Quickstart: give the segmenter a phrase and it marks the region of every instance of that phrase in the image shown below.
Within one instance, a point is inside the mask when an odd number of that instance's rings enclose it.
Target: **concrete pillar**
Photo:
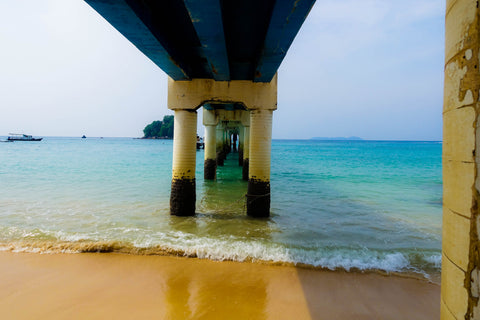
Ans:
[[[224,142],[224,130],[223,126],[219,124],[216,128],[216,164],[219,166],[223,166],[225,157],[224,154],[224,147],[225,149]]]
[[[170,203],[170,214],[180,216],[193,216],[195,213],[195,202],[196,198],[195,185],[196,149],[197,113],[193,110],[186,110],[176,109],[174,117],[174,134],[172,179]]]
[[[216,126],[211,125],[207,125],[205,128],[205,150],[204,155],[205,153],[204,170],[204,180],[214,180],[216,177],[216,169],[217,165],[216,160]]]
[[[226,160],[226,156],[231,152],[231,135],[229,130],[226,126],[224,133],[225,145],[224,151],[225,158]]]
[[[479,303],[480,289],[480,241],[479,237],[480,219],[480,177],[478,173],[480,168],[480,105],[479,101],[480,81],[480,12],[478,0],[447,0],[446,17],[444,106],[443,111],[444,126],[443,131],[443,222],[442,255],[441,314],[441,319],[480,319],[480,307]]]
[[[243,126],[239,126],[238,131],[239,132],[238,137],[239,137],[238,141],[238,145],[239,163],[238,161],[239,166],[243,167],[243,158],[244,140],[244,128]]]
[[[250,142],[249,175],[247,195],[247,215],[254,217],[268,217],[270,213],[270,169],[271,149],[272,121],[273,110],[252,110],[250,113]]]
[[[237,148],[237,139],[238,141],[237,137],[238,137],[236,130],[232,130],[232,143],[233,151],[234,153],[238,151]]]
[[[215,110],[209,110],[203,107],[203,124],[205,127],[205,145],[204,150],[205,158],[204,167],[204,179],[209,180],[214,180],[216,177],[217,158],[216,154],[217,144],[219,142],[217,138],[217,126],[219,121],[217,114]]]
[[[250,127],[245,125],[244,130],[244,141],[243,158],[243,162],[242,160],[243,165],[242,172],[242,176],[243,180],[248,181],[249,173],[249,160],[250,140]]]

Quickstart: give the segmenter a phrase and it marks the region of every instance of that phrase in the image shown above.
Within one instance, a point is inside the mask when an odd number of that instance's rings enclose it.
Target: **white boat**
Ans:
[[[44,138],[35,138],[31,135],[21,134],[14,134],[10,133],[9,135],[10,135],[7,139],[7,141],[40,141]]]

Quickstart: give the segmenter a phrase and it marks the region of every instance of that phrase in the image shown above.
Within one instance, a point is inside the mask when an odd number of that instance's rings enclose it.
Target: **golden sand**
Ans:
[[[333,272],[249,263],[221,262],[188,258],[113,254],[35,254],[3,252],[0,256],[0,319],[439,319],[440,299],[440,286],[422,280],[372,274]]]

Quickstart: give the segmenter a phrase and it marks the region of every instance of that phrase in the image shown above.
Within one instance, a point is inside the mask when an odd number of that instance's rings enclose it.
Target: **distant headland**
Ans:
[[[314,137],[310,139],[313,140],[341,140],[345,141],[358,140],[363,140],[362,138],[354,136],[349,136],[351,137]]]

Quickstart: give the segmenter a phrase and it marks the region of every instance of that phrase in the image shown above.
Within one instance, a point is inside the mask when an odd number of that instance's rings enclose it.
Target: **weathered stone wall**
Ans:
[[[477,129],[480,108],[479,99],[480,82],[479,21],[479,2],[474,0],[447,0],[446,17],[445,70],[444,105],[443,113],[444,127],[443,152],[443,182],[444,186],[443,197],[443,226],[441,319],[480,319],[480,309],[478,309],[479,289],[478,269],[480,265],[479,236],[478,228],[480,179],[478,175],[480,146],[480,133]]]

